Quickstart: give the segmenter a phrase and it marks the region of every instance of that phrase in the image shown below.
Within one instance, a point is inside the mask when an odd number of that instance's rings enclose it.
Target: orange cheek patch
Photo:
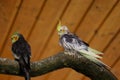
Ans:
[[[65,31],[66,30],[62,30],[63,34]]]
[[[17,37],[13,37],[12,40],[18,40],[18,38]]]
[[[13,37],[15,38],[16,41],[17,39],[17,37]]]

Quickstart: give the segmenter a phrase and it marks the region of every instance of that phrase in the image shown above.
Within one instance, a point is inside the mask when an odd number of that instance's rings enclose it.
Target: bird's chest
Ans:
[[[25,45],[24,44],[20,42],[17,42],[13,44],[12,47],[12,51],[16,54],[20,54],[24,53],[25,49]]]

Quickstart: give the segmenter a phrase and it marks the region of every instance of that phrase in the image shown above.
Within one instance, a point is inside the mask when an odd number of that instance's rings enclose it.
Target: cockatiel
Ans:
[[[100,55],[104,54],[94,49],[89,47],[89,45],[77,36],[75,34],[71,33],[67,27],[68,26],[62,26],[60,21],[57,26],[58,35],[60,36],[59,42],[61,46],[65,49],[65,51],[72,53],[72,52],[75,53],[73,52],[78,52],[83,56],[90,60],[91,61],[92,61],[96,64],[100,66],[108,67],[108,66],[104,64],[104,63],[99,60],[100,59],[102,58]]]
[[[23,35],[17,32],[16,32],[11,36],[12,44],[12,49],[13,55],[15,59],[19,64],[20,68],[20,73],[25,76],[25,80],[30,80],[30,64],[31,50],[30,46],[24,38]]]

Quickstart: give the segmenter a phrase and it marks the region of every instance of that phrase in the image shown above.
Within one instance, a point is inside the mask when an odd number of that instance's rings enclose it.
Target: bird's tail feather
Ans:
[[[28,65],[22,57],[19,61],[20,69],[20,71],[24,76],[25,74],[24,78],[25,76],[25,80],[30,80],[30,67],[29,69]]]
[[[30,80],[30,75],[29,71],[25,68],[24,67],[25,75],[25,80]]]
[[[101,61],[96,58],[101,58],[101,57],[95,54],[90,52],[90,54],[87,50],[87,52],[84,50],[82,50],[80,51],[81,55],[82,55],[88,59],[93,62],[99,66],[110,68],[110,67],[105,64]]]
[[[94,57],[88,55],[84,55],[85,57],[92,61],[99,66],[104,67],[110,68],[109,67],[109,66],[105,64],[101,61]]]

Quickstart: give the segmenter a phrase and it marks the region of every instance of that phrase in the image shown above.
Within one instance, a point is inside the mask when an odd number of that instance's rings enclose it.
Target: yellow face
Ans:
[[[13,34],[11,37],[12,43],[14,43],[19,39],[19,35],[17,34]]]

